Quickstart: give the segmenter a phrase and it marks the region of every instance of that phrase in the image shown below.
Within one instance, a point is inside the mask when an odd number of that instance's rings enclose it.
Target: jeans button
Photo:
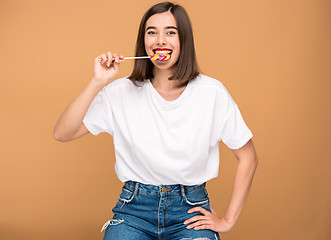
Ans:
[[[163,193],[173,190],[168,188],[163,187],[161,190]]]

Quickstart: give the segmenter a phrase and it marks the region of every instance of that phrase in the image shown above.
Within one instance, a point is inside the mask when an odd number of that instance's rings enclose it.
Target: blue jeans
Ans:
[[[221,240],[217,232],[205,229],[201,230],[187,229],[184,221],[196,215],[203,215],[198,212],[190,213],[186,212],[193,207],[200,206],[210,211],[209,198],[204,184],[192,186],[176,185],[164,185],[158,186],[142,184],[137,182],[129,181],[124,184],[118,201],[112,210],[114,214],[113,219],[105,223],[102,230],[106,229],[103,240],[189,240],[200,239]]]

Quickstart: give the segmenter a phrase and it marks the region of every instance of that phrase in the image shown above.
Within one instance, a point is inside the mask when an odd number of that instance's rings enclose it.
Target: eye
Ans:
[[[150,35],[155,35],[157,33],[154,31],[148,31],[147,34]]]
[[[170,31],[169,30],[168,35],[173,35],[177,33],[174,31]]]

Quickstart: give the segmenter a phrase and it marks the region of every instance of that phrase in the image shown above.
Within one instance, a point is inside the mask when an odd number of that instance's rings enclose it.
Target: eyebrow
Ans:
[[[177,27],[173,26],[168,26],[164,28],[167,29],[174,29],[178,30]],[[146,31],[150,29],[156,29],[156,27],[152,26],[150,26],[146,28]]]

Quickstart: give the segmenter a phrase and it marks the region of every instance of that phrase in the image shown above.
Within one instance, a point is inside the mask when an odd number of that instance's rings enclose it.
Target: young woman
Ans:
[[[96,56],[94,64],[94,75],[88,85],[60,116],[54,131],[54,137],[60,141],[69,141],[80,137],[90,132],[95,135],[105,131],[113,136],[116,159],[115,169],[118,177],[124,184],[117,203],[113,209],[114,217],[104,225],[105,232],[104,239],[146,240],[151,239],[175,240],[184,239],[220,239],[218,233],[229,231],[234,225],[246,200],[258,161],[252,141],[252,134],[246,125],[236,104],[224,86],[217,80],[199,73],[196,61],[193,37],[190,21],[184,9],[169,2],[165,2],[152,6],[142,18],[137,39],[136,56],[144,56],[165,53],[172,54],[169,61],[152,61],[148,59],[136,59],[132,75],[112,81],[119,72],[120,65],[124,60],[123,56],[110,52]],[[205,186],[207,181],[218,176],[219,160],[219,141],[223,141],[233,152],[239,161],[231,198],[224,217],[217,216],[210,206],[208,195]]]

